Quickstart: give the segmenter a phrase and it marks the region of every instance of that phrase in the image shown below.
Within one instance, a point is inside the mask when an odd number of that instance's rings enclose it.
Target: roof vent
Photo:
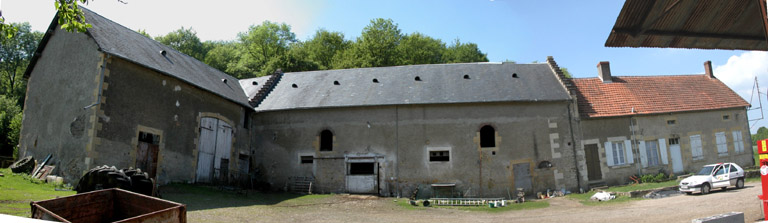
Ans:
[[[470,76],[468,75],[464,75],[463,78],[466,79],[470,79]]]
[[[159,53],[163,56],[166,56],[167,52],[165,50],[161,50]]]
[[[379,80],[375,78],[371,81],[374,83],[379,83]]]
[[[517,73],[513,73],[512,76],[514,78],[518,78],[518,77]]]
[[[228,80],[224,78],[225,79],[221,79],[223,83],[227,83]]]
[[[422,81],[420,77],[418,76],[416,76],[414,80],[417,81]]]
[[[253,81],[252,84],[253,85],[258,85],[258,82],[257,81]]]
[[[334,81],[333,84],[335,85],[339,85],[341,84],[337,81]]]
[[[298,88],[298,86],[296,84],[292,84],[293,89],[294,88]]]

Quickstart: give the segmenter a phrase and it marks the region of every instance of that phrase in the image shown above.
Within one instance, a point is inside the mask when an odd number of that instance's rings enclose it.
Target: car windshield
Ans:
[[[705,166],[695,175],[709,175],[711,174],[713,169],[716,166]]]

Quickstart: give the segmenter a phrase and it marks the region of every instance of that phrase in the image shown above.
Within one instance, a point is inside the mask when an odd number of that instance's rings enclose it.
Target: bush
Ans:
[[[660,173],[656,174],[650,174],[642,175],[640,178],[640,182],[643,183],[647,183],[662,182],[667,180],[668,178],[668,176],[664,173]]]

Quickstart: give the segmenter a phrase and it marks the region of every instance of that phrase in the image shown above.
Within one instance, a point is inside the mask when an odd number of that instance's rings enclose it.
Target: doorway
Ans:
[[[679,138],[670,138],[669,141],[670,154],[672,161],[673,173],[682,173],[684,169],[684,168],[681,155],[681,150],[679,140]]]
[[[602,180],[602,176],[600,163],[598,145],[596,144],[588,144],[584,146],[586,163],[587,165],[587,173],[589,181],[593,181]]]
[[[196,182],[207,183],[218,181],[226,181],[228,176],[229,164],[231,149],[232,131],[232,127],[224,121],[215,118],[207,117],[202,117],[200,124],[200,134],[198,148],[198,160],[197,167]]]
[[[347,157],[347,164],[346,187],[348,193],[365,194],[378,194],[378,164],[375,157],[354,157],[356,158]]]
[[[136,153],[136,158],[135,167],[140,169],[148,174],[151,179],[156,177],[160,138],[161,136],[141,131],[140,130],[138,138],[138,143]]]

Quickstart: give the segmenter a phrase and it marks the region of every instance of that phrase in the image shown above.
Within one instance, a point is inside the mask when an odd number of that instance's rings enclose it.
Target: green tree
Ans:
[[[397,51],[397,47],[400,43],[403,37],[397,24],[390,19],[377,18],[372,20],[370,24],[365,27],[360,37],[357,39],[358,43],[355,48],[358,58],[365,60],[361,63],[362,67],[373,67],[392,66],[400,64],[400,56]]]
[[[203,62],[207,53],[205,48],[203,44],[197,36],[195,31],[192,28],[186,29],[182,27],[179,29],[171,32],[164,36],[155,37],[155,40],[168,46],[173,48],[178,51],[193,57]]]
[[[147,33],[145,29],[138,29],[137,32],[138,33],[142,35],[151,39],[152,39],[151,35],[148,33]]]
[[[479,62],[488,62],[487,54],[481,52],[476,43],[461,43],[459,39],[456,39],[451,46],[449,46],[444,54],[444,61],[447,63],[456,63]]]
[[[274,58],[284,56],[288,51],[289,45],[297,41],[294,33],[291,33],[290,26],[284,23],[279,24],[268,21],[264,21],[261,25],[251,26],[247,32],[238,34],[239,39],[243,46],[244,51],[249,56],[242,55],[240,60],[249,60],[240,63],[251,69],[252,74],[266,75],[275,71],[270,71],[264,69],[268,62]]]
[[[25,92],[25,84],[23,78],[23,74],[38,44],[42,38],[43,33],[35,31],[31,31],[31,26],[27,23],[18,24],[14,22],[13,26],[18,28],[17,34],[13,37],[5,40],[3,44],[0,44],[0,95],[7,95],[14,98],[22,99]],[[21,105],[21,101],[19,101],[18,105]]]
[[[16,103],[18,99],[5,96],[6,95],[0,95],[0,156],[15,156],[12,151],[14,151],[19,139],[19,133],[21,125],[21,119],[22,115],[20,106]]]
[[[414,33],[409,35],[404,36],[398,46],[398,52],[402,58],[401,65],[426,64],[432,64],[443,63],[442,57],[446,47],[444,43],[440,40],[429,37],[420,33]]]
[[[343,34],[339,32],[331,32],[321,29],[316,31],[315,35],[310,39],[303,43],[295,44],[291,48],[292,53],[294,53],[298,56],[306,56],[306,60],[317,62],[319,69],[331,69],[334,56],[341,53],[349,48],[351,44],[350,41],[345,40]]]
[[[566,78],[572,78],[572,76],[570,72],[569,72],[567,68],[560,68]]]
[[[768,128],[764,127],[760,127],[757,132],[757,133],[752,135],[753,145],[757,145],[757,141],[765,139],[768,139]]]

